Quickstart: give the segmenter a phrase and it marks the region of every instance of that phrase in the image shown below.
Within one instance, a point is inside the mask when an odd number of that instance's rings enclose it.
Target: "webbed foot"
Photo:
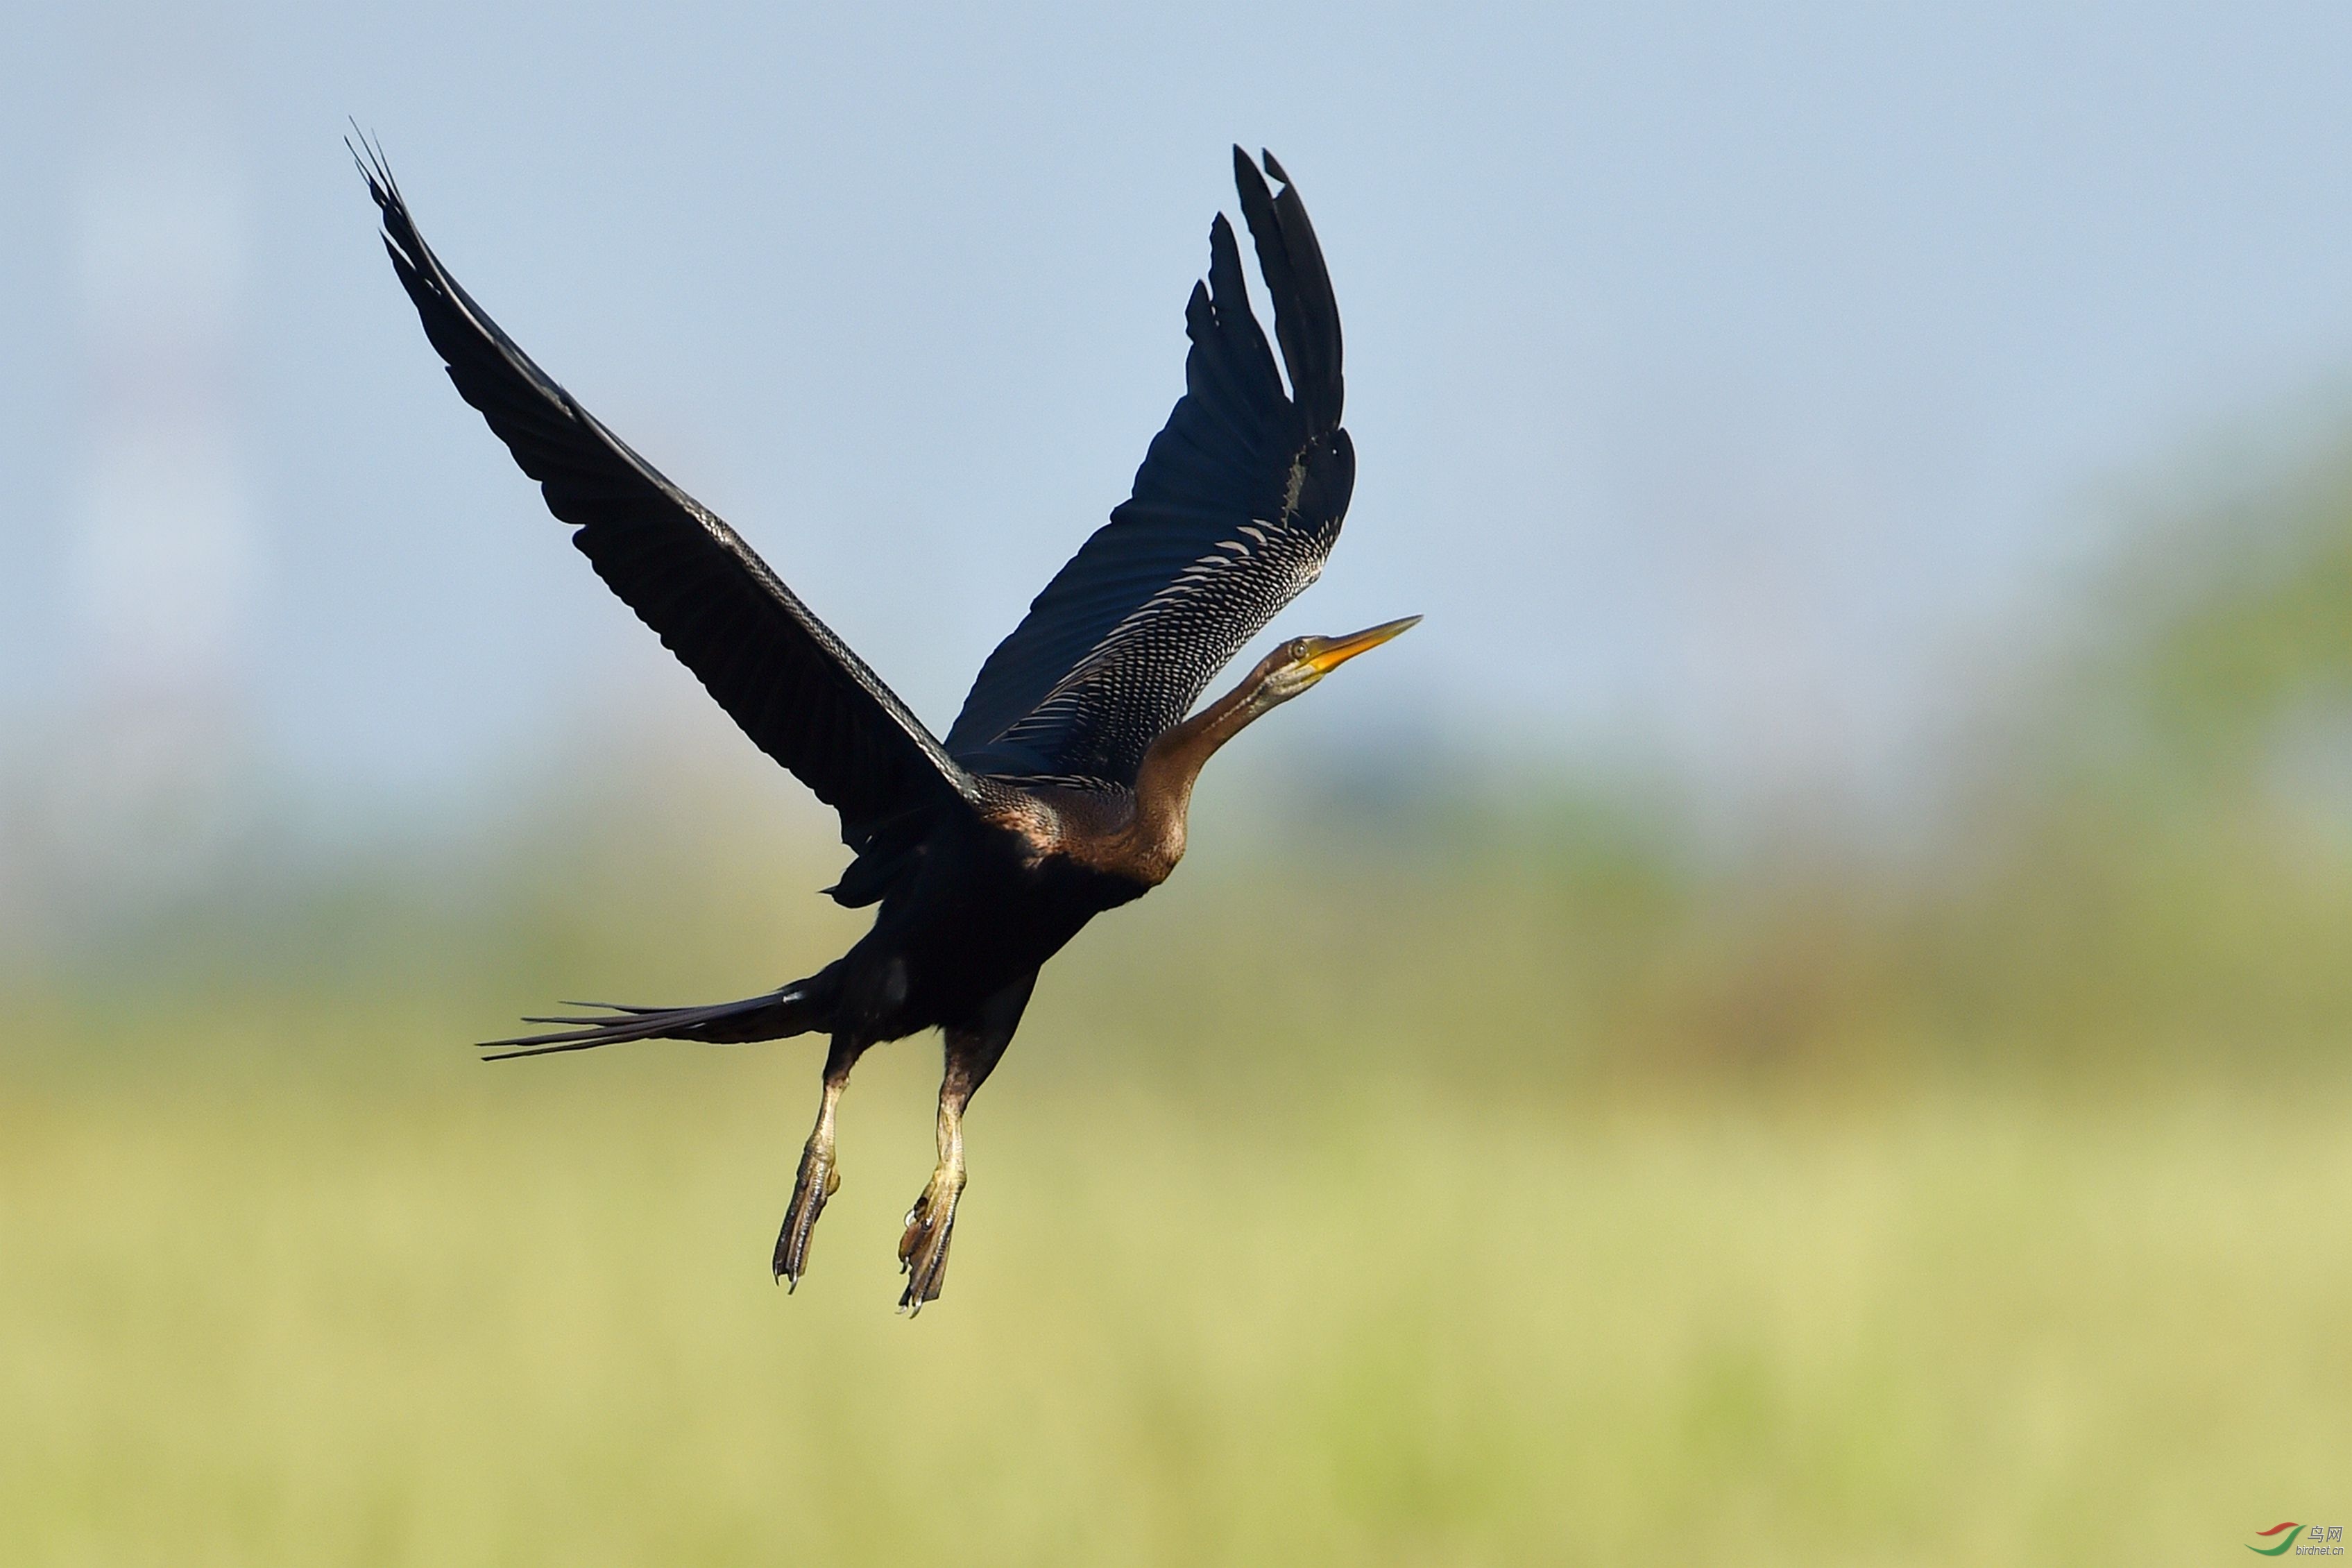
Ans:
[[[792,1290],[804,1271],[813,1231],[826,1202],[841,1184],[829,1141],[813,1137],[805,1147],[798,1171],[793,1194],[776,1244],[772,1262],[773,1274]]]
[[[934,1173],[923,1194],[908,1214],[898,1254],[908,1280],[899,1303],[900,1310],[911,1316],[919,1312],[922,1305],[940,1297],[959,1199],[966,1179],[961,1165],[941,1164]]]

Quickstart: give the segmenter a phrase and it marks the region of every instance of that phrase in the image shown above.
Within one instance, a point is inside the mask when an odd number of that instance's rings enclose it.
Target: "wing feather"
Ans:
[[[1234,157],[1241,205],[1274,306],[1281,366],[1252,309],[1235,234],[1222,215],[1211,226],[1209,274],[1187,300],[1186,392],[1149,448],[1129,496],[1034,600],[1026,617],[986,661],[945,744],[972,772],[1129,784],[1150,742],[1184,716],[1213,674],[1316,577],[1337,538],[1353,487],[1354,450],[1339,423],[1344,401],[1340,324],[1326,267],[1301,199],[1269,153],[1265,169],[1284,185],[1277,195],[1238,147]]]
[[[923,805],[978,798],[979,785],[865,663],[821,622],[727,524],[656,470],[548,377],[448,274],[421,237],[382,158],[371,147],[360,165],[383,216],[385,249],[453,383],[541,488],[550,510],[577,530],[572,540],[598,574],[696,676],[751,740],[841,814],[845,840],[864,849],[879,826]]]

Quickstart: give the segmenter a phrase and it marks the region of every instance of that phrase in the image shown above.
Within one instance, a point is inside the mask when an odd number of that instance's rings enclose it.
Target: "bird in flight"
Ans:
[[[1189,796],[1203,763],[1245,726],[1419,620],[1411,616],[1344,637],[1298,637],[1280,645],[1227,694],[1192,712],[1207,682],[1322,571],[1350,500],[1356,463],[1342,416],[1341,331],[1325,261],[1296,187],[1273,156],[1233,152],[1239,202],[1272,302],[1281,369],[1252,309],[1234,230],[1221,214],[1211,226],[1209,273],[1187,301],[1186,389],[1138,469],[1130,496],[1078,550],[983,664],[959,716],[941,740],[722,521],[661,474],[538,367],[453,279],[422,237],[380,152],[363,141],[352,150],[377,207],[391,261],[454,385],[507,446],[597,574],[688,668],[751,740],[837,811],[852,860],[829,895],[845,907],[877,907],[874,925],[844,956],[808,977],[749,999],[675,1009],[598,1005],[583,1015],[525,1019],[553,1029],[487,1043],[495,1060],[661,1037],[732,1044],[818,1033],[829,1036],[819,1107],[772,1260],[776,1278],[797,1286],[822,1208],[837,1187],[835,1111],[853,1067],[869,1046],[939,1027],[944,1039],[935,1172],[907,1217],[898,1249],[908,1313],[939,1297],[965,1173],[961,1115],[1013,1037],[1041,967],[1097,914],[1133,900],[1167,879],[1184,852]]]

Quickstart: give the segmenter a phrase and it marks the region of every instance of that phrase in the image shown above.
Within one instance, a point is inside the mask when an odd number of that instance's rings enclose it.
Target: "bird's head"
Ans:
[[[1344,662],[1403,633],[1423,619],[1417,614],[1346,636],[1334,637],[1308,636],[1293,638],[1274,650],[1261,663],[1243,689],[1250,694],[1253,717],[1302,693]]]
[[[1207,758],[1247,724],[1308,689],[1340,664],[1402,634],[1423,618],[1414,615],[1340,637],[1304,637],[1290,639],[1265,658],[1235,689],[1155,740],[1145,753],[1137,774],[1138,824],[1150,847],[1140,874],[1148,883],[1163,879],[1184,852],[1186,811],[1193,784]]]

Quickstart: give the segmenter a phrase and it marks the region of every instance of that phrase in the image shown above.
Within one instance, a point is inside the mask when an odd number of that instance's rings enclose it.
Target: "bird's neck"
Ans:
[[[1187,818],[1192,790],[1207,760],[1260,713],[1252,701],[1260,681],[1247,680],[1199,712],[1162,733],[1147,750],[1139,764],[1134,787],[1135,816],[1129,831],[1131,853],[1153,884],[1165,879],[1181,858],[1186,847]]]

